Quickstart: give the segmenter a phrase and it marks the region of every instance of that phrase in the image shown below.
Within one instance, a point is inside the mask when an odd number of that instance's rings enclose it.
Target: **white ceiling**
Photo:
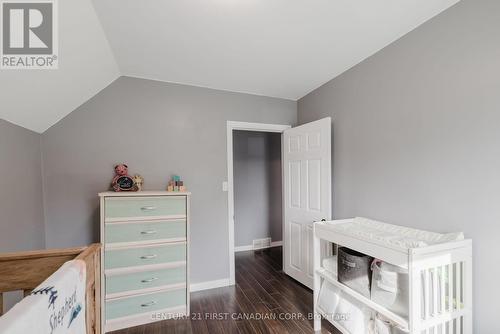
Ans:
[[[97,93],[120,75],[126,75],[232,91],[277,97],[296,100],[355,65],[458,1],[453,0],[204,0],[93,0],[59,1],[59,70],[0,70],[0,118],[38,132],[43,132]]]
[[[205,87],[277,97],[296,100],[374,53],[450,6],[458,0],[212,0],[138,1],[134,0],[93,0],[123,75],[134,76]]]
[[[59,11],[59,70],[0,70],[0,118],[37,132],[43,132],[97,93],[119,76],[119,71],[92,4],[91,0],[80,0],[76,1],[58,1]]]

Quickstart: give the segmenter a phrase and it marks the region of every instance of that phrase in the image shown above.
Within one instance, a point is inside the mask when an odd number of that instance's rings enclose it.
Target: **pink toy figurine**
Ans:
[[[117,192],[122,191],[137,191],[137,186],[132,178],[128,174],[128,166],[122,162],[121,164],[117,164],[114,168],[116,174],[112,181],[111,185],[113,190]]]

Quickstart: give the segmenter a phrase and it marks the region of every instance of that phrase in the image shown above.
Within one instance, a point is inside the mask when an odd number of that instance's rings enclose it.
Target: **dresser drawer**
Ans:
[[[111,269],[129,267],[149,265],[173,262],[186,261],[186,243],[172,243],[174,244],[142,247],[138,247],[123,249],[105,250],[105,269]]]
[[[139,272],[128,274],[106,276],[106,296],[113,294],[117,294],[125,292],[135,292],[139,290],[178,284],[186,283],[186,278],[187,270],[185,266],[149,271]]]
[[[111,223],[105,224],[105,243],[141,242],[144,241],[151,241],[169,239],[186,239],[186,219],[180,219],[178,220],[152,221],[148,222]]]
[[[110,300],[105,302],[106,309],[105,314],[106,320],[110,320],[137,314],[147,313],[169,308],[179,307],[186,305],[186,289],[176,290],[156,293]]]
[[[105,218],[113,220],[126,219],[141,217],[157,217],[186,215],[186,196],[154,196],[152,197],[116,197],[106,198],[105,203]]]

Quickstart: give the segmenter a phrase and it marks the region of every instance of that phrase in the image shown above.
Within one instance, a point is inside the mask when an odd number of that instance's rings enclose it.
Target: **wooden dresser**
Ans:
[[[101,241],[104,246],[102,252],[102,311],[103,327],[106,332],[152,322],[168,319],[169,317],[189,314],[189,208],[190,194],[177,192],[144,192],[108,192],[100,193]]]

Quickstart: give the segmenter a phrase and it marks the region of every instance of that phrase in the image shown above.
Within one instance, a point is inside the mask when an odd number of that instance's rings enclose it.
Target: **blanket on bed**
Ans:
[[[36,288],[26,297],[0,318],[0,334],[25,334],[29,333],[44,334],[86,334],[85,309],[85,295],[86,269],[85,262],[77,260],[67,262],[52,275]]]

